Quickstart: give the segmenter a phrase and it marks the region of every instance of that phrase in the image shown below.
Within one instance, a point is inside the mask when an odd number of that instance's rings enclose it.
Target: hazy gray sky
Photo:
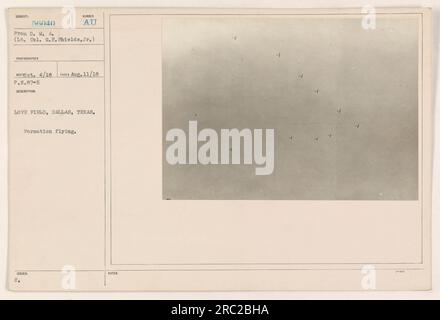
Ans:
[[[187,131],[189,120],[197,120],[199,129],[208,128],[271,128],[275,129],[275,169],[271,176],[255,176],[253,165],[170,165],[163,160],[163,197],[174,199],[307,199],[328,200],[339,199],[362,200],[379,199],[417,200],[418,186],[418,116],[418,21],[416,17],[378,17],[376,30],[363,30],[360,18],[346,17],[283,17],[279,18],[249,17],[200,18],[165,18],[163,28],[163,124],[164,136],[170,128],[181,128]],[[164,138],[164,159],[167,145]]]

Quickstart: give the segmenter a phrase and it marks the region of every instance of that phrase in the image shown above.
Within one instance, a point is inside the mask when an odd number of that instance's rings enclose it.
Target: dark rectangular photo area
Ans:
[[[377,15],[374,28],[365,28],[360,15],[307,17],[292,15],[277,16],[167,17],[163,19],[162,32],[163,200],[417,200],[419,192],[418,182],[419,162],[418,134],[419,110],[419,19],[417,15]]]

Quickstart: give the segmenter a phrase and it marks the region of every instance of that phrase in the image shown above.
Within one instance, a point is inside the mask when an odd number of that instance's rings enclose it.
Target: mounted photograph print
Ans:
[[[431,10],[427,8],[289,9],[199,9],[87,8],[64,7],[60,8],[11,8],[8,12],[9,228],[9,289],[15,291],[269,291],[308,290],[429,290],[431,286],[431,179],[432,175]]]

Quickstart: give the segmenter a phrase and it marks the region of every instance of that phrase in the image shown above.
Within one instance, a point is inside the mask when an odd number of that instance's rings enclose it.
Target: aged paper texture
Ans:
[[[13,8],[8,10],[9,82],[9,289],[18,291],[151,290],[257,290],[428,290],[431,286],[431,18],[430,9],[375,9],[373,13],[357,9],[169,9],[64,7],[60,8]]]

